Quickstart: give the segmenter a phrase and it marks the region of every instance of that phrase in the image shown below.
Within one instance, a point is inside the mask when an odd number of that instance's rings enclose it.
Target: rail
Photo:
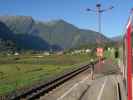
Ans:
[[[0,100],[18,100],[22,99],[27,100],[34,100],[47,93],[53,89],[57,87],[70,79],[82,72],[83,72],[89,68],[90,68],[90,63],[88,64],[80,65],[80,67],[76,69],[63,74],[63,75],[57,77],[48,81],[33,87],[22,92],[13,93],[9,95],[5,96],[0,96]],[[93,62],[96,64],[98,61]]]

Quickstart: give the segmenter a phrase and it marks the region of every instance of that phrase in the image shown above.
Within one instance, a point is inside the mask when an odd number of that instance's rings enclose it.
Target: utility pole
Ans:
[[[101,33],[102,33],[101,30],[102,29],[101,26],[101,15],[102,13],[112,9],[115,7],[111,6],[109,8],[103,9],[101,8],[101,4],[99,3],[97,4],[96,5],[96,9],[92,9],[88,8],[85,10],[90,11],[91,11],[96,13],[98,17],[98,32]],[[98,53],[96,53],[99,59],[99,62],[100,64],[103,57],[103,48],[99,45],[102,45],[102,39],[100,34],[96,39],[97,47],[96,52]]]
[[[91,11],[96,13],[98,17],[98,32],[101,33],[101,28],[102,30],[101,25],[101,13],[105,12],[114,8],[115,7],[111,6],[110,7],[105,9],[101,9],[101,4],[99,3],[97,4],[96,5],[96,9],[92,9],[88,8],[85,10],[90,11]],[[100,40],[100,39],[99,38],[99,40]]]
[[[97,4],[96,5],[96,9],[93,9],[87,8],[87,11],[91,11],[96,13],[98,17],[98,32],[101,33],[101,13],[105,12],[114,8],[113,6],[108,7],[110,8],[105,9],[101,9],[101,4],[99,3]]]
[[[101,5],[99,4],[96,5],[97,9],[98,21],[98,29],[99,31],[97,32],[101,33]]]

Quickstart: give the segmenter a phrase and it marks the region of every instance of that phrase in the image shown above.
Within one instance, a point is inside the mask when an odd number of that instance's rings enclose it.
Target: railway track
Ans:
[[[5,97],[1,97],[0,100],[34,100],[38,98],[43,95],[44,95],[53,89],[57,87],[70,79],[82,72],[83,72],[89,68],[90,68],[91,65],[89,64],[83,64],[85,65],[81,65],[79,68],[66,73],[61,76],[59,76],[51,80],[50,80],[47,82],[31,88],[32,89],[28,89],[20,93],[15,93],[11,95],[9,95]],[[97,63],[97,61],[93,62],[96,63]]]

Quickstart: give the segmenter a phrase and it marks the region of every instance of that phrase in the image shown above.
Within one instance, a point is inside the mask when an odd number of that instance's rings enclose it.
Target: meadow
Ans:
[[[38,82],[39,81],[44,81],[48,80],[52,77],[62,74],[66,71],[76,68],[78,67],[76,65],[86,62],[87,62],[91,59],[90,54],[81,54],[69,55],[71,54],[58,55],[52,54],[54,55],[45,56],[41,54],[32,55],[26,54],[24,55],[16,55],[18,56],[12,55],[7,56],[1,55],[0,56],[0,95],[2,95],[8,93],[17,89],[21,89],[21,88],[30,86]]]

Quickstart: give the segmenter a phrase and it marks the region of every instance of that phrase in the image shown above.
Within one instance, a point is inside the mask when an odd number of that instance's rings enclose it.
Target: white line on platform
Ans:
[[[81,81],[75,84],[67,91],[61,96],[58,98],[56,99],[59,100],[63,100],[63,98],[67,95],[75,88],[80,84],[83,83],[88,79],[89,79],[89,76],[87,77]]]
[[[78,83],[84,83],[88,78],[89,80],[89,76],[87,77]]]
[[[104,83],[101,88],[97,98],[97,100],[101,100],[102,95],[105,85],[107,81],[107,78],[105,78]]]

